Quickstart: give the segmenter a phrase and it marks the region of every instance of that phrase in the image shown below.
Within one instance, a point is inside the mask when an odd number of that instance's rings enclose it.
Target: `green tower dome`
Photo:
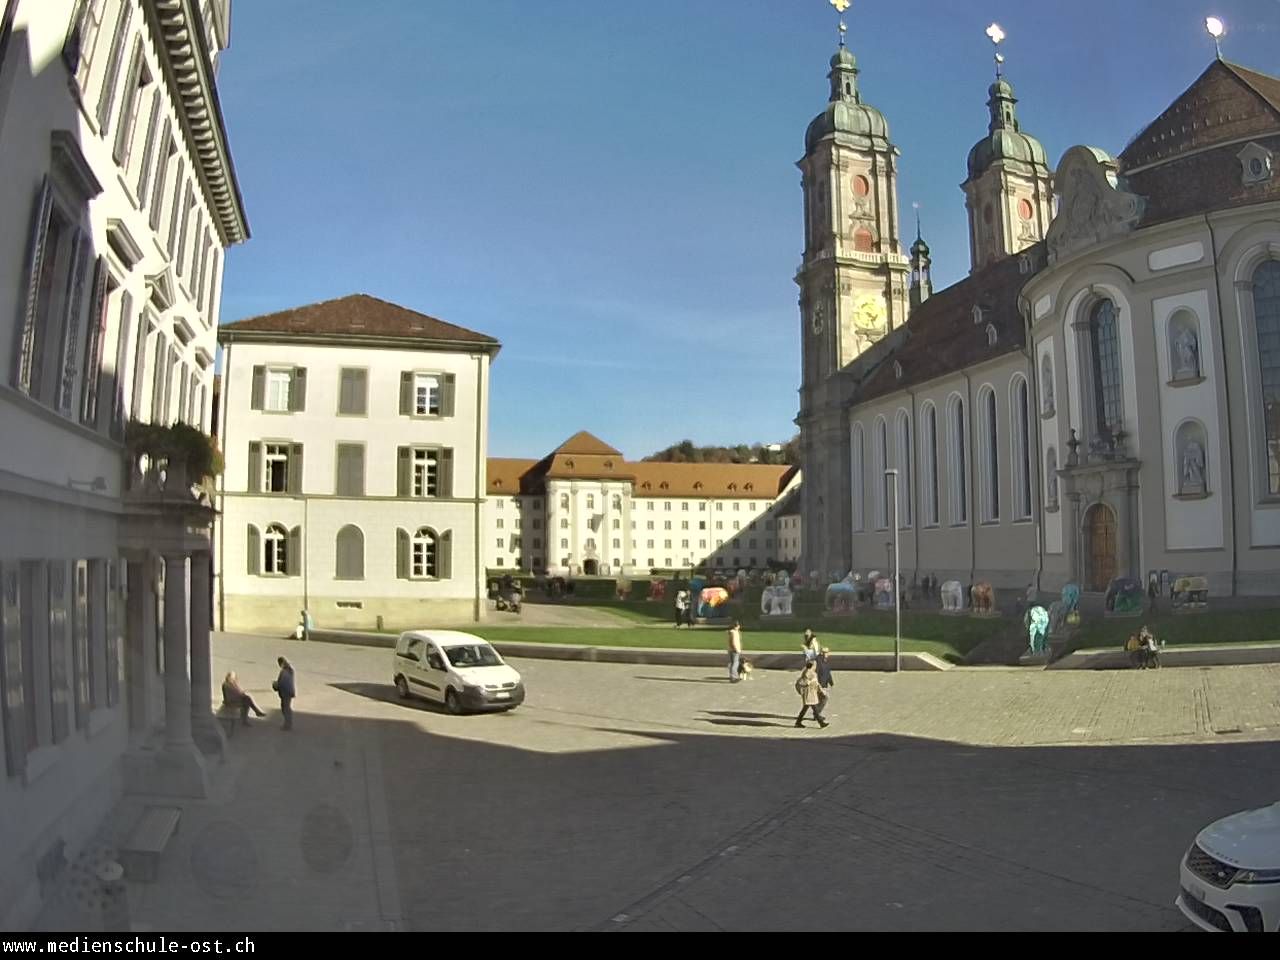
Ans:
[[[858,70],[856,56],[842,45],[830,60],[831,95],[826,110],[812,121],[808,128],[805,139],[806,153],[811,152],[818,143],[829,138],[851,142],[855,145],[867,149],[886,150],[890,149],[888,124],[881,111],[861,101],[858,85]]]
[[[973,146],[968,157],[968,173],[970,179],[979,179],[995,162],[1010,162],[1028,167],[1024,172],[1031,173],[1033,167],[1048,168],[1047,156],[1043,146],[1037,139],[1021,131],[1016,114],[1016,99],[1012,85],[1001,76],[989,89],[990,98],[988,104],[990,115],[989,135]]]

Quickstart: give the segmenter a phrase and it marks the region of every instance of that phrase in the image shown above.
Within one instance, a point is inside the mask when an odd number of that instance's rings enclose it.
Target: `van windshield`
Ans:
[[[495,650],[489,644],[477,644],[445,648],[445,652],[451,665],[455,667],[477,667],[502,665],[502,661]]]

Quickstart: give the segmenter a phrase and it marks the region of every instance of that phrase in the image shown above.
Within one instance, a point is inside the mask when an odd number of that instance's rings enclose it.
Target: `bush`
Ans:
[[[177,423],[167,426],[133,420],[126,427],[125,445],[132,459],[144,455],[153,460],[179,461],[186,464],[190,480],[197,482],[220,475],[224,468],[223,457],[214,439],[196,428],[183,423]]]

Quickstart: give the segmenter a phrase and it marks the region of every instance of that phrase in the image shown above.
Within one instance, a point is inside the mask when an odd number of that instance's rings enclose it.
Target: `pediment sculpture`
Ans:
[[[1062,260],[1081,250],[1128,234],[1137,226],[1145,209],[1145,199],[1130,191],[1124,178],[1119,175],[1117,163],[1102,150],[1078,145],[1067,151],[1060,162],[1055,177],[1060,199],[1059,211],[1052,223],[1046,237],[1051,262]]]

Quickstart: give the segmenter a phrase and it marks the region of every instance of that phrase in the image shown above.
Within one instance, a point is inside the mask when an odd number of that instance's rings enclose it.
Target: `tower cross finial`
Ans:
[[[913,202],[913,208],[915,212],[915,216],[917,227],[917,241],[922,240],[921,220],[920,211],[920,202]]]
[[[1003,55],[1000,51],[1000,46],[1006,38],[1006,34],[998,23],[993,23],[986,29],[986,34],[993,44],[995,48],[994,58],[996,67],[996,76],[998,80],[1002,75],[1002,69],[1005,59]]]
[[[844,19],[845,12],[850,8],[851,0],[828,0],[840,16],[839,25],[839,30],[840,36],[839,45],[843,48],[846,44],[847,24]]]
[[[1225,23],[1219,18],[1215,16],[1206,17],[1205,26],[1206,30],[1213,39],[1215,45],[1216,55],[1217,59],[1222,60],[1221,39],[1227,32]]]

